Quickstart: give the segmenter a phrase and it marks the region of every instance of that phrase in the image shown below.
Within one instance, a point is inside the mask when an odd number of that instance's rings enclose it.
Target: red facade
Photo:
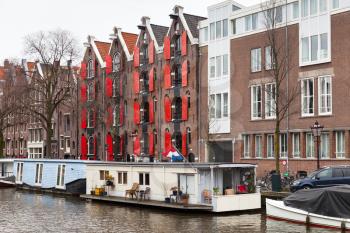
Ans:
[[[109,132],[106,136],[107,151],[107,155],[108,161],[112,161],[114,160],[113,153],[113,139],[111,134]]]
[[[87,140],[84,134],[82,134],[81,139],[81,160],[87,160]]]
[[[187,35],[186,31],[183,31],[183,32],[181,36],[181,54],[182,56],[186,56],[187,54]]]
[[[138,125],[139,123],[140,125],[140,105],[136,100],[134,103],[134,123]]]
[[[187,96],[183,96],[182,99],[182,120],[188,120],[188,100]]]
[[[149,64],[153,64],[154,62],[154,41],[152,41],[154,40],[150,41],[148,48]]]
[[[152,99],[150,99],[149,104],[149,123],[154,123],[154,103]]]
[[[105,84],[106,92],[106,96],[111,97],[112,97],[113,93],[113,82],[111,78],[107,77],[105,81],[106,86]]]
[[[181,72],[182,78],[182,87],[186,87],[188,84],[188,63],[186,59],[184,62],[183,60]]]
[[[149,153],[150,155],[154,155],[154,136],[153,132],[150,132],[149,135]]]
[[[87,68],[86,63],[82,62],[81,64],[80,75],[83,80],[85,80],[87,75]]]
[[[154,68],[152,67],[149,73],[149,91],[152,92],[154,91]]]
[[[110,55],[108,55],[105,57],[106,69],[106,75],[108,75],[112,73],[112,59]]]
[[[171,71],[170,64],[165,64],[164,67],[164,71],[163,69],[164,75],[164,88],[166,89],[170,89],[171,87]]]
[[[81,83],[80,87],[80,91],[81,97],[80,99],[82,103],[85,103],[87,100],[87,87],[85,83]]]
[[[137,136],[134,137],[134,141],[133,150],[135,155],[139,156],[141,153],[141,147],[140,138]]]
[[[164,111],[165,121],[167,122],[171,122],[171,101],[169,97],[167,96],[165,96],[164,101]]]
[[[170,38],[167,36],[165,36],[164,39],[164,51],[163,49],[164,59],[166,60],[170,60],[171,56],[170,47]]]
[[[134,55],[133,59],[134,59],[133,61],[134,67],[139,67],[140,63],[139,56],[140,51],[139,53],[139,48],[136,46],[135,45],[134,51]]]
[[[165,152],[169,152],[170,151],[172,147],[171,140],[171,136],[170,132],[166,131],[165,130],[164,139],[164,144]]]
[[[85,108],[84,107],[81,111],[81,127],[82,129],[86,129],[87,127],[87,121],[86,116],[87,118],[87,112]]]
[[[187,155],[187,136],[186,132],[182,134],[182,146],[181,151],[182,155],[186,157]]]
[[[139,72],[135,71],[133,73],[133,89],[135,94],[138,94],[140,90],[139,79]]]

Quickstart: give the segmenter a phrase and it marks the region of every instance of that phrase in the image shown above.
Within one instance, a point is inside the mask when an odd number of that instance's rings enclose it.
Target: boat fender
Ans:
[[[308,227],[310,224],[310,216],[308,215],[307,214],[305,222]]]
[[[342,232],[345,232],[346,230],[346,226],[345,221],[342,221],[341,224],[341,228]]]

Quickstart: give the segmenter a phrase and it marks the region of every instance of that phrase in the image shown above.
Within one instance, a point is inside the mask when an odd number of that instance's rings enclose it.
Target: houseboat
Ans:
[[[14,160],[12,159],[0,159],[0,188],[3,187],[9,187],[14,186],[14,180],[13,168]]]
[[[17,187],[21,188],[68,194],[74,194],[78,195],[84,193],[86,189],[86,164],[92,161],[76,160],[66,160],[44,159],[14,159],[15,182]]]
[[[86,199],[107,201],[142,205],[163,207],[167,208],[204,210],[214,212],[225,212],[258,209],[261,208],[261,197],[259,191],[255,188],[256,180],[255,172],[257,165],[249,164],[209,163],[175,163],[157,162],[153,163],[135,162],[131,163],[125,162],[97,162],[86,164],[86,194],[81,196]]]

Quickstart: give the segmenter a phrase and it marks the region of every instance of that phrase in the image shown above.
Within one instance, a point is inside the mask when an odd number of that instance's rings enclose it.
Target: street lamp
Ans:
[[[317,148],[317,169],[321,168],[320,167],[320,155],[319,144],[321,133],[324,127],[317,122],[319,121],[316,121],[314,125],[310,127],[312,131],[315,142],[316,140]]]

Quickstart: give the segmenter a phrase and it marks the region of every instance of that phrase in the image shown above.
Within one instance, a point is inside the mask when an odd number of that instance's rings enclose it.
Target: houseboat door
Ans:
[[[179,186],[183,193],[186,193],[190,195],[194,195],[195,193],[195,180],[194,175],[186,174],[180,174],[179,179]]]

